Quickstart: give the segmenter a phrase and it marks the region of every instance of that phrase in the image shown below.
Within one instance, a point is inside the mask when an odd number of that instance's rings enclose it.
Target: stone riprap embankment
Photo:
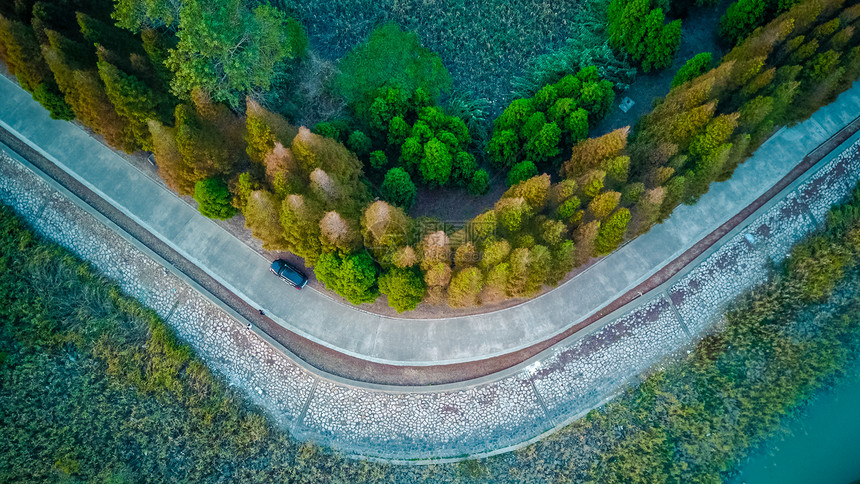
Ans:
[[[532,359],[505,372],[464,383],[425,388],[380,386],[350,382],[309,369],[272,341],[261,336],[186,279],[164,267],[163,262],[59,188],[41,178],[17,155],[0,154],[0,200],[20,213],[39,233],[71,250],[117,282],[127,292],[158,312],[197,353],[216,371],[266,409],[277,423],[300,438],[308,438],[351,455],[414,462],[430,459],[452,459],[498,452],[523,444],[569,422],[609,398],[652,365],[683,347],[710,328],[726,303],[742,291],[763,280],[771,263],[783,259],[790,247],[821,223],[828,208],[847,194],[860,177],[860,135],[855,135],[667,283]]]

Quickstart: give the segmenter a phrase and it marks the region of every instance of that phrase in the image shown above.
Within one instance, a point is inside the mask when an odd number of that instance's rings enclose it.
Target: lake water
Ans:
[[[740,467],[741,474],[730,482],[734,484],[847,484],[860,480],[860,366],[855,366],[849,376],[840,381],[831,391],[825,390],[808,407],[800,419],[789,424],[791,435],[774,438],[752,456],[750,460]]]

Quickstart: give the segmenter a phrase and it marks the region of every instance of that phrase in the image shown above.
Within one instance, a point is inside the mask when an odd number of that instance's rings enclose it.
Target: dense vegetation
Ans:
[[[803,119],[860,76],[860,35],[856,35],[860,6],[843,7],[837,0],[801,1],[747,37],[711,69],[707,54],[694,58],[676,75],[674,89],[634,126],[586,140],[588,127],[604,116],[614,103],[613,78],[623,71],[601,47],[592,45],[588,59],[565,48],[541,64],[546,83],[511,103],[494,124],[493,135],[485,145],[474,117],[443,102],[452,80],[438,55],[423,46],[416,35],[384,23],[342,58],[332,86],[346,104],[346,117],[315,125],[314,132],[293,126],[262,93],[270,86],[285,87],[308,43],[299,24],[268,6],[251,7],[238,0],[225,4],[119,1],[114,10],[102,0],[71,7],[66,2],[4,5],[0,19],[0,56],[25,87],[59,119],[74,116],[118,148],[153,150],[162,177],[177,193],[194,196],[205,215],[221,219],[241,210],[249,229],[271,250],[288,250],[304,258],[308,267],[323,261],[319,279],[353,303],[373,302],[382,293],[397,311],[413,310],[420,301],[462,307],[532,296],[563,279],[572,268],[606,254],[668,216],[679,203],[694,203],[715,180],[724,180],[776,127]],[[417,186],[456,186],[474,194],[486,193],[492,183],[485,156],[504,174],[510,187],[492,207],[460,227],[428,219],[412,219],[404,212],[417,200]],[[681,9],[680,3],[647,5],[657,10]],[[633,35],[636,25],[622,30]]]
[[[608,0],[504,0],[427,2],[420,0],[334,0],[323,3],[298,0],[282,0],[282,4],[298,14],[308,30],[309,36],[324,58],[337,60],[366,38],[377,25],[392,21],[404,29],[416,33],[424,46],[440,54],[462,96],[456,98],[479,99],[478,107],[489,115],[496,115],[511,99],[511,84],[518,76],[525,76],[540,86],[552,82],[586,65],[597,65],[621,76],[609,78],[612,82],[630,81],[630,66],[610,50],[602,33]],[[550,63],[536,59],[540,54],[553,53],[560,48],[568,51]],[[576,48],[564,49],[568,42],[576,44]]]
[[[703,74],[711,69],[713,60],[711,52],[704,52],[696,55],[685,63],[676,73],[671,84],[673,88],[677,87]]]
[[[614,103],[615,95],[612,82],[600,78],[597,67],[590,66],[541,88],[534,96],[513,101],[495,121],[493,133],[487,147],[491,162],[497,169],[504,170],[513,168],[514,172],[524,171],[517,167],[525,163],[535,167],[534,172],[528,176],[509,177],[509,185],[513,185],[537,175],[538,168],[545,172],[558,170],[560,155],[567,153],[573,145],[587,138],[590,125],[594,125],[609,113]]]
[[[647,0],[611,0],[608,13],[608,33],[611,45],[631,56],[645,72],[663,69],[669,66],[680,45],[681,33],[681,19],[665,24],[665,13],[661,7],[653,4],[670,3]]]
[[[664,363],[635,388],[554,435],[522,450],[480,461],[422,467],[397,467],[345,460],[307,444],[300,445],[247,406],[206,368],[152,311],[146,310],[65,250],[36,238],[7,207],[0,207],[0,427],[5,438],[0,441],[0,479],[4,482],[145,482],[162,481],[323,482],[465,482],[718,482],[750,449],[774,432],[785,418],[836,376],[860,347],[860,187],[846,205],[832,209],[825,230],[798,245],[770,281],[744,296],[726,315],[725,322],[678,361]],[[410,277],[406,272],[386,277],[385,288],[399,284],[391,279]]]
[[[5,438],[0,439],[0,482],[206,482],[227,480],[237,482],[322,482],[331,471],[358,483],[373,479],[373,466],[344,461],[322,453],[312,445],[301,445],[273,427],[262,414],[242,403],[242,398],[213,375],[151,310],[146,309],[92,269],[60,247],[38,240],[6,206],[0,206],[0,417],[0,428]]]
[[[469,128],[461,118],[446,114],[438,105],[441,94],[450,91],[451,79],[438,55],[421,46],[415,34],[404,32],[395,24],[384,24],[373,31],[366,42],[353,49],[340,61],[340,72],[335,81],[352,114],[351,120],[341,119],[317,123],[314,132],[343,142],[363,163],[371,180],[378,180],[395,169],[401,185],[409,186],[414,179],[424,184],[437,187],[452,184],[472,188],[478,194],[484,194],[490,186],[485,184],[478,189],[472,182],[479,169],[475,157],[467,151],[472,140]],[[388,201],[409,208],[410,204],[397,203],[400,197],[392,197],[389,189],[381,192]],[[403,170],[410,176],[403,177]]]

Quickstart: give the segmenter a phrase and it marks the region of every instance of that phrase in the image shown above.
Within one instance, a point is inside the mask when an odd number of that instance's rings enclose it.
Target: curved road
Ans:
[[[490,376],[456,384],[417,388],[364,384],[309,369],[285,349],[267,345],[233,322],[254,315],[254,305],[238,304],[241,315],[199,296],[210,288],[198,288],[193,281],[178,281],[158,264],[184,265],[183,258],[165,261],[143,249],[143,258],[113,233],[81,221],[85,216],[60,197],[34,183],[32,173],[11,161],[4,163],[0,194],[42,232],[82,255],[162,314],[210,364],[246,390],[296,434],[321,441],[347,452],[389,459],[455,458],[467,454],[495,453],[519,445],[565,424],[606,399],[639,373],[707,329],[720,305],[762,278],[769,261],[782,258],[791,244],[814,228],[829,206],[849,190],[860,173],[856,146],[841,156],[835,156],[857,140],[856,135],[818,163],[814,163],[840,139],[810,156],[785,159],[801,148],[770,146],[775,142],[807,146],[835,131],[860,110],[856,88],[799,127],[781,131],[756,154],[769,153],[767,168],[789,167],[798,177],[783,190],[773,189],[762,207],[734,217],[737,227],[720,224],[719,241],[660,287],[528,360]],[[78,147],[84,168],[101,158],[94,140],[56,130],[44,138],[68,149],[49,153],[34,145],[16,147],[37,158],[75,157],[76,142],[89,141]],[[25,139],[39,129],[38,119],[7,128]],[[95,203],[110,185],[88,186]],[[417,372],[418,366],[390,365],[404,372]],[[366,363],[371,375],[386,366]],[[174,274],[195,270],[193,266],[176,268]],[[174,243],[175,255],[181,256],[182,245]],[[204,236],[204,247],[218,246]],[[77,182],[84,187],[89,183],[81,177]],[[114,167],[98,165],[109,173]],[[5,106],[1,114],[9,124]],[[315,345],[311,353],[327,347]],[[136,214],[125,214],[133,223]],[[147,255],[158,263],[146,262]]]
[[[822,160],[713,247],[690,264],[692,270],[677,275],[652,292],[523,363],[490,376],[461,383],[417,388],[356,383],[304,367],[297,356],[245,328],[246,319],[213,302],[219,300],[179,271],[164,270],[171,265],[60,186],[22,158],[0,153],[0,200],[19,211],[39,233],[71,249],[163,317],[208,365],[268,410],[278,423],[300,438],[311,439],[353,455],[412,463],[428,463],[503,452],[522,446],[570,422],[611,397],[650,366],[671,355],[709,327],[723,304],[764,278],[771,262],[780,260],[794,243],[815,228],[831,205],[850,191],[860,174],[860,132]]]
[[[413,383],[452,381],[475,375],[453,365],[481,361],[485,375],[533,355],[600,314],[600,310],[634,289],[757,200],[793,170],[807,153],[829,138],[860,112],[860,90],[856,87],[840,96],[839,101],[821,109],[809,120],[792,128],[780,130],[737,170],[731,181],[716,184],[695,206],[682,206],[667,220],[553,291],[514,307],[480,315],[420,321],[379,316],[333,301],[321,293],[284,291],[267,273],[268,261],[201,215],[163,186],[149,178],[72,123],[54,121],[30,96],[5,78],[0,81],[0,110],[3,126],[97,196],[105,200],[184,259],[205,271],[208,276],[251,308],[265,308],[270,319],[292,334],[298,343],[309,342],[356,359],[344,367],[352,367],[362,361],[380,364],[378,370],[350,375],[359,379],[409,383],[395,367],[406,367],[411,375],[429,366],[446,368],[437,375]],[[273,327],[273,336],[285,333]],[[319,353],[318,348],[303,353]]]

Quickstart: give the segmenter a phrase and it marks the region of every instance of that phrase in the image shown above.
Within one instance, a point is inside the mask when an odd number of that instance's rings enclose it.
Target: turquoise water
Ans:
[[[809,405],[801,418],[788,424],[791,434],[773,439],[751,456],[750,460],[740,467],[741,475],[730,481],[734,484],[848,484],[860,479],[860,366],[853,368],[850,377],[846,377],[831,389],[821,392],[820,396]]]

